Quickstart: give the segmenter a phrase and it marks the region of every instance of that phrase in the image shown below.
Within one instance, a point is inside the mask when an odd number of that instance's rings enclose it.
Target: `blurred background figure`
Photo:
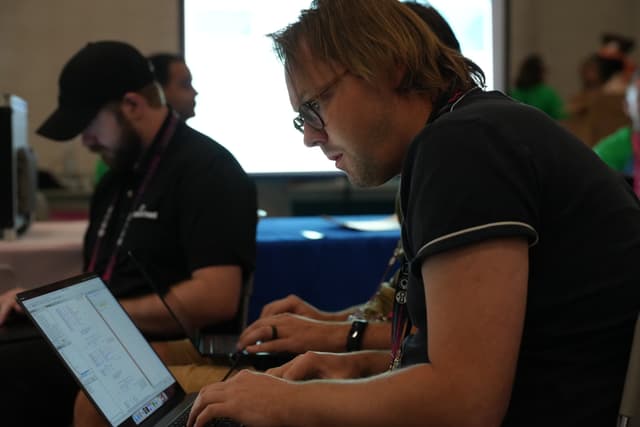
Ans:
[[[563,102],[557,91],[545,83],[545,79],[547,70],[546,66],[540,55],[536,54],[532,54],[525,58],[521,65],[515,82],[515,86],[511,91],[510,96],[519,101],[537,108],[543,111],[556,120],[561,119],[565,117]]]
[[[601,140],[618,129],[629,124],[629,119],[624,109],[625,90],[629,84],[635,65],[629,56],[635,43],[632,39],[618,34],[606,33],[601,36],[601,46],[596,52],[585,60],[580,69],[580,77],[582,81],[582,90],[572,97],[567,107],[568,118],[564,123],[567,128],[589,146],[594,146]]]
[[[581,83],[582,92],[586,92],[599,89],[603,83],[603,78],[601,70],[600,59],[599,55],[597,53],[593,53],[583,60],[579,69],[579,75]]]
[[[166,103],[175,110],[184,121],[195,116],[195,107],[196,103],[195,99],[198,93],[192,85],[192,75],[184,59],[181,55],[170,53],[158,53],[147,57],[153,66],[155,77],[162,87],[165,97]],[[96,162],[94,183],[97,184],[104,174],[108,171],[108,167],[100,157]]]
[[[593,148],[597,155],[611,167],[625,175],[633,184],[635,193],[640,195],[640,182],[637,171],[640,171],[640,106],[638,102],[638,91],[640,88],[640,73],[638,71],[632,76],[631,81],[627,87],[626,92],[624,107],[631,121],[630,125],[622,127],[598,142]]]
[[[620,94],[625,92],[635,69],[635,65],[629,56],[635,44],[632,39],[620,35],[612,34],[604,34],[602,37],[602,46],[598,52],[600,58],[601,70],[603,79],[602,90],[605,93],[609,93]]]
[[[635,67],[635,65],[629,56],[635,44],[633,40],[624,36],[610,33],[606,33],[601,36],[601,47],[594,53],[588,56],[582,63],[579,70],[579,74],[582,85],[582,90],[572,97],[567,109],[572,114],[580,114],[586,111],[594,94],[600,93],[615,94],[619,95],[624,93]]]
[[[169,53],[160,53],[149,56],[149,60],[153,65],[155,74],[164,91],[167,103],[185,120],[195,116],[195,99],[198,93],[192,85],[192,75],[182,56]]]

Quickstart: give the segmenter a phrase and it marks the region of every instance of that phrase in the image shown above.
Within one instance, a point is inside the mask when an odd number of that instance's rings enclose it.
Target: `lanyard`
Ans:
[[[407,298],[409,271],[409,264],[407,260],[402,257],[402,262],[397,280],[394,300],[391,339],[392,337],[391,361],[390,370],[399,367],[401,359],[401,349],[403,340],[409,335],[412,328],[412,322],[408,315],[408,311],[406,306]]]
[[[170,112],[169,121],[160,137],[158,148],[150,162],[146,173],[137,191],[133,202],[118,236],[116,243],[108,262],[105,270],[101,275],[102,279],[108,284],[112,276],[118,254],[128,230],[133,213],[140,202],[145,191],[149,183],[157,170],[159,164],[163,153],[170,139],[174,134],[178,121],[177,115],[173,112]],[[87,270],[94,273],[99,253],[102,250],[103,240],[110,222],[117,203],[121,195],[121,190],[114,198],[104,215],[97,233],[97,239],[93,248],[91,260]]]
[[[394,300],[391,337],[392,341],[392,347],[390,369],[394,369],[399,367],[402,359],[402,343],[409,335],[413,326],[406,307],[407,298],[409,271],[409,262],[403,256],[403,260],[396,286]],[[428,125],[444,114],[453,111],[456,106],[463,100],[466,95],[481,88],[473,87],[465,92],[459,91],[455,92],[448,98],[446,98],[446,103],[441,107],[436,107],[435,113],[431,114],[427,122]]]
[[[454,92],[446,101],[442,107],[436,107],[435,112],[428,118],[427,124],[431,123],[444,114],[453,111],[456,106],[470,93],[476,90],[480,90],[480,87],[473,87],[465,92],[459,91]]]

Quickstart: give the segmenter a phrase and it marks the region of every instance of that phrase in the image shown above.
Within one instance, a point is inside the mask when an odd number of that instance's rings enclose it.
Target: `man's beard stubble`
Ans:
[[[115,152],[110,166],[115,173],[119,174],[131,172],[140,158],[143,151],[143,146],[140,138],[126,120],[121,120],[122,127],[121,144]]]

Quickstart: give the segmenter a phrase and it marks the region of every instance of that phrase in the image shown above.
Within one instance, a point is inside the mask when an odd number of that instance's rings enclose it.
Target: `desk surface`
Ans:
[[[45,221],[33,223],[29,229],[16,240],[0,240],[0,292],[9,288],[17,286],[32,288],[72,276],[81,272],[82,264],[82,245],[84,233],[87,225],[87,221]]]
[[[45,249],[71,246],[77,248],[82,242],[87,225],[87,221],[82,220],[76,221],[48,221],[34,222],[26,232],[14,240],[0,240],[0,251],[27,251],[33,249]]]
[[[285,218],[264,218],[259,221],[257,235],[257,261],[254,282],[254,288],[249,310],[249,321],[257,318],[264,304],[293,293],[324,310],[336,310],[364,302],[375,292],[400,235],[399,230],[381,231],[357,231],[345,228],[322,217],[289,217]],[[336,218],[340,220],[364,220],[384,218],[379,216],[341,216]],[[315,240],[307,238],[305,231],[320,233],[323,237]]]
[[[322,309],[335,310],[366,301],[375,291],[399,237],[399,231],[357,231],[345,228],[322,217],[275,217],[261,219],[258,224],[257,235],[257,255],[253,294],[250,302],[249,319],[253,320],[258,316],[264,304],[294,293]],[[25,235],[14,241],[0,241],[0,292],[16,285],[31,288],[62,279],[80,273],[82,262],[82,241],[86,226],[86,221],[35,222]],[[365,220],[384,217],[378,216],[338,216],[338,220]],[[2,271],[3,267],[10,266],[13,272]],[[304,236],[320,237],[312,240]]]

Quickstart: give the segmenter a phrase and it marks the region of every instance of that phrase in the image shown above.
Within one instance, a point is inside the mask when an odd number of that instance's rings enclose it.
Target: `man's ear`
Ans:
[[[146,106],[146,101],[143,96],[135,92],[127,92],[123,97],[121,103],[121,109],[124,117],[133,122],[137,120],[142,116]]]

